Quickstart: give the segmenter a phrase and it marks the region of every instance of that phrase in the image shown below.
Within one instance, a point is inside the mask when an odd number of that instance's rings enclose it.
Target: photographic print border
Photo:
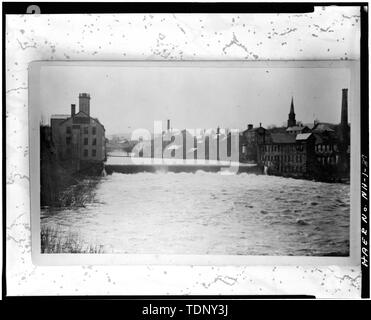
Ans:
[[[183,265],[311,265],[355,265],[360,258],[359,253],[359,221],[357,197],[359,184],[356,173],[359,172],[359,151],[360,141],[356,139],[360,135],[358,123],[360,123],[359,112],[355,106],[359,106],[359,63],[355,61],[241,61],[151,61],[142,62],[136,61],[112,62],[82,61],[56,62],[35,62],[30,64],[29,69],[29,91],[30,119],[30,169],[31,197],[32,231],[32,256],[35,264],[55,264],[59,265],[78,264],[132,264],[136,265],[151,264],[166,265],[170,264]],[[40,100],[37,95],[42,89],[37,81],[40,77],[40,69],[49,66],[90,66],[109,67],[113,66],[131,68],[160,67],[224,68],[222,67],[244,68],[348,68],[350,72],[350,92],[354,94],[350,98],[349,110],[351,127],[351,170],[350,193],[351,200],[350,229],[350,257],[281,256],[272,256],[266,255],[262,256],[210,255],[195,255],[137,254],[112,254],[108,253],[100,254],[77,253],[69,254],[47,254],[38,252],[36,248],[41,248],[40,239],[40,187],[40,167],[39,125],[41,117],[36,102]]]
[[[98,5],[95,3],[38,3],[43,13],[49,14],[68,13],[130,13],[161,12],[166,13],[187,12],[226,13],[224,12],[239,13],[258,13],[260,12],[279,13],[283,11],[288,12],[309,12],[313,6],[324,6],[328,5],[345,6],[367,6],[367,2],[349,3],[337,2],[339,3],[292,3],[288,4],[280,3],[251,4],[247,3],[239,4],[222,3],[218,4],[202,4],[188,3],[179,5],[166,3],[161,5],[155,3],[147,4],[138,4],[101,3]],[[362,154],[368,156],[368,51],[368,15],[367,11],[361,10],[361,123],[362,125],[360,129]],[[3,107],[3,177],[6,177],[7,172],[5,160],[6,152],[6,124],[5,107],[7,103],[6,96],[6,61],[5,54],[6,50],[5,39],[6,27],[5,18],[7,14],[24,14],[30,3],[9,3],[3,3]],[[3,218],[3,268],[2,283],[3,297],[9,298],[13,295],[15,291],[14,279],[11,283],[11,289],[7,291],[6,260],[6,243],[7,239],[6,232],[6,216],[4,213]],[[362,265],[362,289],[361,296],[365,298],[369,297],[369,268]],[[7,184],[3,178],[3,212],[7,211],[6,194]],[[31,291],[25,287],[19,290],[19,294],[25,296],[30,296],[35,294]],[[368,208],[368,200],[362,198],[362,205]],[[50,295],[49,291],[42,291],[38,290],[39,294]],[[363,227],[369,230],[368,223],[361,222]],[[264,298],[263,294],[255,297]],[[99,299],[105,296],[94,296]],[[57,290],[51,288],[56,295]],[[44,270],[47,274],[51,271]],[[98,290],[92,291],[99,294]],[[364,237],[368,241],[368,235]],[[368,211],[365,216],[369,217]],[[75,295],[70,297],[78,298]],[[316,268],[311,268],[312,272]],[[279,298],[284,296],[274,296]],[[366,170],[368,175],[368,166]],[[361,194],[357,197],[361,198]]]

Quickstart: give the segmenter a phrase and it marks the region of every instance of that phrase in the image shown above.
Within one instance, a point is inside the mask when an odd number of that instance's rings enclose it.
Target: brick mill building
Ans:
[[[87,93],[79,93],[79,110],[77,113],[75,104],[71,105],[71,115],[53,115],[51,118],[51,127],[52,137],[56,150],[58,160],[71,163],[77,170],[87,170],[91,168],[98,169],[103,167],[103,163],[106,159],[106,146],[105,129],[98,119],[90,116],[90,95]]]
[[[266,144],[260,146],[260,162],[273,173],[304,175],[310,174],[314,163],[314,156],[313,152],[314,148],[314,138],[312,133],[300,133],[295,136],[287,133],[271,133],[267,139]]]
[[[347,115],[348,111],[347,98],[348,89],[342,89],[342,95],[341,118],[340,124],[331,124],[318,122],[311,126],[299,124],[296,121],[293,98],[291,101],[290,109],[286,128],[265,129],[260,125],[257,129],[249,124],[247,130],[243,131],[240,136],[240,161],[256,163],[266,172],[277,175],[304,177],[314,177],[328,179],[332,179],[332,177],[349,177],[350,161],[350,129]]]

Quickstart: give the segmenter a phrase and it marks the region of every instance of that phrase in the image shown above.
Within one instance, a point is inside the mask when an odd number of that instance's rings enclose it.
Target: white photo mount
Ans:
[[[360,265],[360,259],[360,155],[360,126],[360,96],[359,61],[259,61],[255,62],[241,61],[186,61],[168,62],[148,61],[144,62],[134,61],[72,61],[68,62],[56,61],[52,62],[36,61],[29,64],[29,98],[30,174],[32,253],[33,262],[37,265],[114,265],[118,264],[125,265],[214,265],[218,266],[270,265],[274,266],[281,265]],[[50,66],[60,66],[68,68],[75,66],[96,67],[141,68],[183,67],[196,68],[345,68],[350,70],[349,106],[350,122],[352,123],[351,134],[351,175],[350,190],[351,202],[349,243],[350,253],[349,257],[284,256],[252,256],[230,255],[176,255],[148,254],[65,254],[41,254],[40,249],[40,139],[39,125],[41,117],[40,106],[36,104],[40,90],[40,70]]]

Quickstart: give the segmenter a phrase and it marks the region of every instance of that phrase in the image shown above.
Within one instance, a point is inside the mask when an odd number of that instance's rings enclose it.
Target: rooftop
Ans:
[[[334,125],[327,123],[318,123],[314,126],[313,131],[316,132],[327,131],[331,132],[335,132],[331,127],[335,126]]]
[[[313,133],[301,133],[303,134],[299,134],[296,136],[296,140],[299,141],[307,140],[312,134]]]
[[[70,115],[68,114],[53,114],[55,115],[51,115],[51,119],[66,119],[70,117]]]
[[[307,126],[300,125],[298,126],[292,126],[287,128],[286,131],[296,131],[301,130]]]
[[[86,97],[90,98],[90,94],[86,93],[79,93],[79,97]]]
[[[272,142],[275,143],[283,144],[286,143],[295,143],[296,139],[294,135],[292,135],[285,133],[273,133],[271,134]]]
[[[246,129],[242,132],[253,131],[259,131],[266,130],[264,127],[260,126],[258,127],[253,127],[249,129],[249,128]]]

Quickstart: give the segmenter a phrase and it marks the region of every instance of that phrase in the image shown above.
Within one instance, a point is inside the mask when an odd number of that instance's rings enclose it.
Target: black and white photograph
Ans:
[[[350,252],[350,205],[351,123],[348,109],[355,108],[356,87],[352,83],[352,63],[334,66],[331,62],[318,65],[288,63],[284,65],[244,63],[142,63],[128,62],[124,64],[38,64],[37,80],[31,75],[30,80],[38,83],[37,100],[32,102],[40,108],[40,253],[92,253],[205,255],[349,257]]]
[[[235,318],[238,310],[234,302],[240,302],[245,312],[244,299],[356,299],[369,297],[369,172],[368,3],[255,3],[242,2],[228,3],[207,1],[187,3],[63,2],[3,3],[3,177],[3,296],[10,299],[22,297],[56,297],[64,299],[125,299],[137,318],[197,316]]]

